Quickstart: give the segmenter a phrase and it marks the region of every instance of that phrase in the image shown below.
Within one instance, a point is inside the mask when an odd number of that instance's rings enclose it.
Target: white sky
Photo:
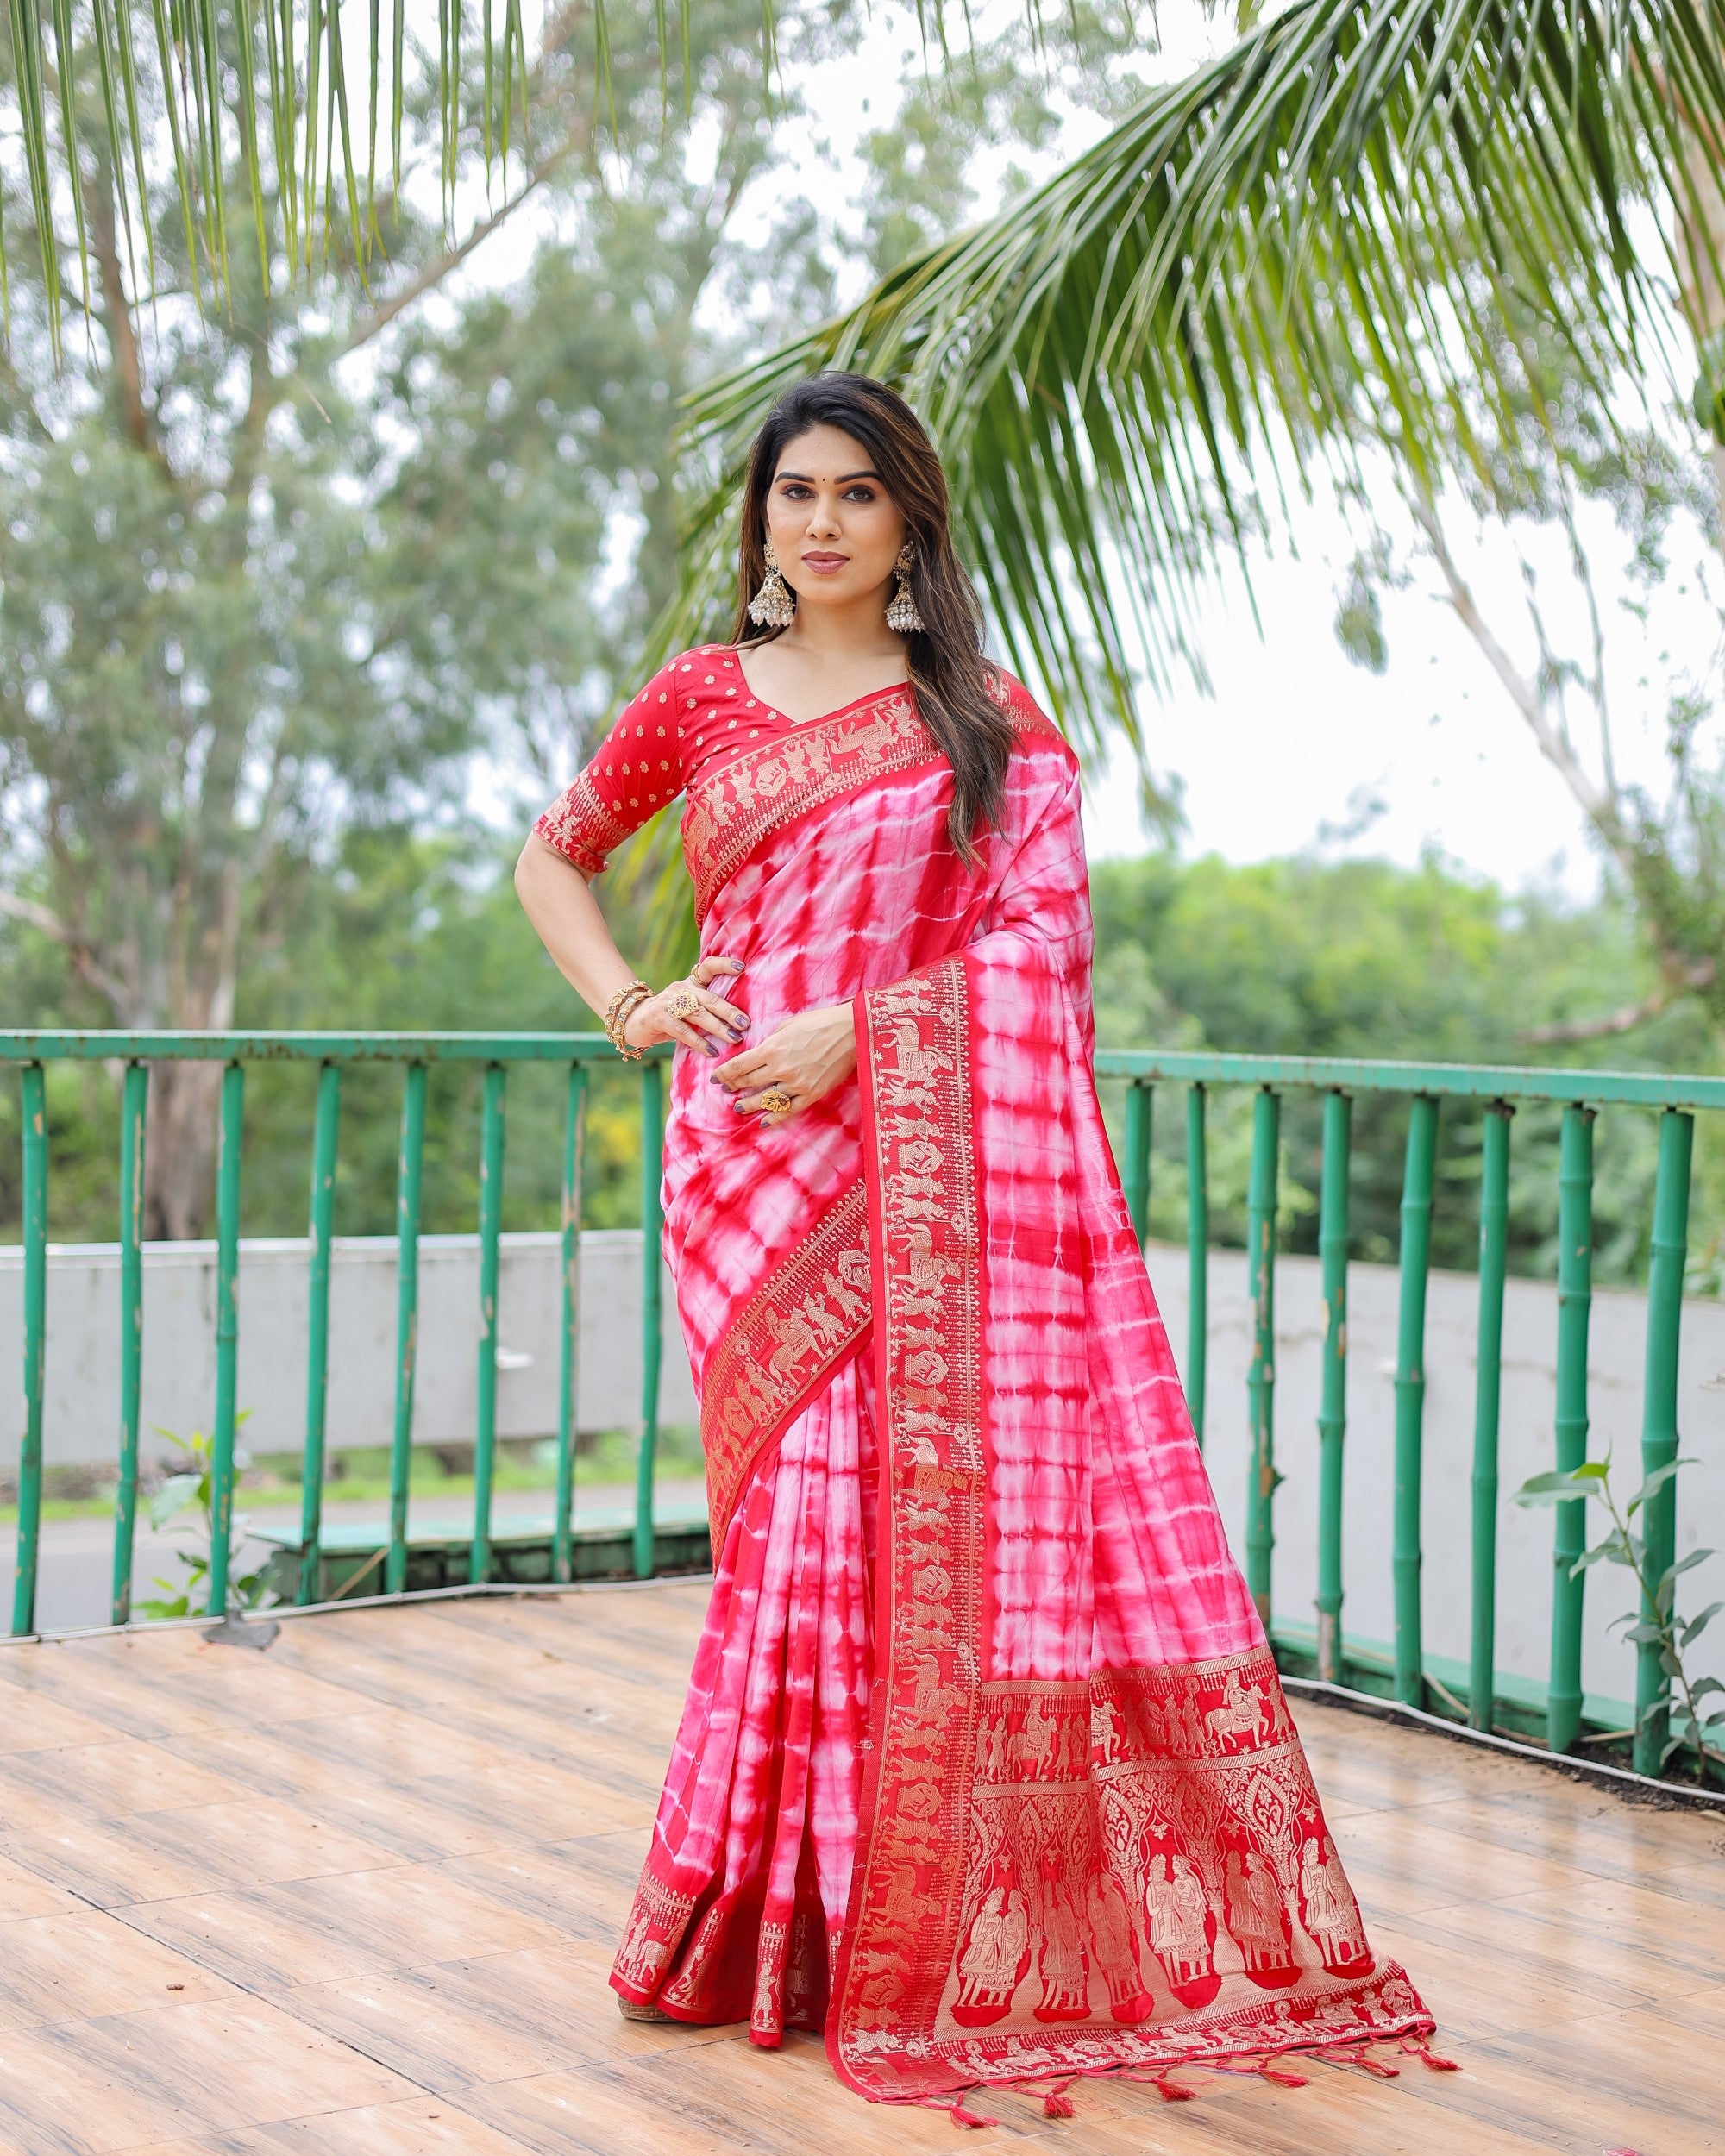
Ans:
[[[1428,572],[1409,589],[1383,595],[1389,666],[1377,677],[1351,663],[1333,632],[1336,589],[1353,551],[1334,515],[1318,506],[1300,517],[1302,559],[1282,558],[1253,573],[1259,627],[1238,576],[1210,612],[1201,644],[1214,694],[1182,690],[1145,711],[1154,763],[1183,776],[1188,829],[1182,849],[1247,862],[1317,844],[1328,855],[1367,854],[1412,863],[1428,848],[1510,888],[1553,885],[1578,899],[1597,888],[1597,864],[1573,799]],[[1659,794],[1665,784],[1662,720],[1667,678],[1717,679],[1716,616],[1674,574],[1645,626],[1622,610],[1629,587],[1605,567],[1613,536],[1608,517],[1594,513],[1583,525],[1601,564],[1615,745],[1620,774]],[[1462,519],[1452,536],[1471,588],[1514,659],[1531,672],[1538,656],[1515,550],[1501,531],[1479,536]],[[1561,650],[1581,658],[1590,649],[1583,599],[1551,534],[1536,534],[1528,545],[1550,632]],[[1125,783],[1093,787],[1087,823],[1093,851],[1120,855],[1142,849],[1130,788]],[[1362,800],[1377,800],[1383,811],[1350,839],[1336,837]],[[1578,706],[1577,745],[1595,765],[1597,744]]]

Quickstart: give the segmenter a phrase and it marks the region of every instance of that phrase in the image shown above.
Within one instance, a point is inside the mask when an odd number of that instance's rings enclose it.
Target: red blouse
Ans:
[[[622,841],[677,798],[704,769],[755,743],[794,730],[791,720],[751,694],[732,647],[712,644],[684,652],[662,668],[626,707],[574,785],[535,822],[534,832],[587,875],[603,871],[608,856]]]
[[[798,724],[751,693],[733,647],[714,644],[684,652],[662,669],[624,710],[574,785],[535,822],[535,833],[588,876],[601,873],[616,846],[687,790],[692,802],[684,819],[685,850],[697,884],[697,913],[760,832],[761,821],[781,819],[794,796],[806,806],[875,776],[940,755],[915,713],[913,696],[904,684],[868,692],[818,720]],[[1061,739],[1022,684],[997,667],[989,667],[991,690],[1019,732]]]

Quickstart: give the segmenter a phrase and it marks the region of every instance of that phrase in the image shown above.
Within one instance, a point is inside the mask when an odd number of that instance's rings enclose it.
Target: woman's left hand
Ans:
[[[857,1061],[853,1008],[847,1003],[803,1012],[785,1021],[763,1040],[723,1061],[712,1073],[712,1082],[729,1091],[738,1111],[758,1113],[765,1124],[776,1124],[815,1101],[843,1082],[855,1071]],[[764,1096],[776,1092],[789,1097],[788,1108],[768,1105]]]

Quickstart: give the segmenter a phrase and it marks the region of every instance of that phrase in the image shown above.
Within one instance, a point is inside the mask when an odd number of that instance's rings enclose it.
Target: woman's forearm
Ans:
[[[530,836],[516,864],[515,886],[524,909],[561,974],[599,1015],[605,1017],[618,992],[635,981],[633,971],[618,950],[585,875],[536,836]],[[636,1001],[627,1012],[619,1043],[628,1053],[665,1041],[712,1056],[736,1045],[747,1032],[747,1014],[714,984],[733,987],[743,969],[741,962],[720,953],[703,956],[689,975]]]
[[[612,998],[636,976],[618,949],[585,875],[537,836],[529,836],[515,868],[515,886],[523,907],[561,973],[598,1015],[603,1017]]]

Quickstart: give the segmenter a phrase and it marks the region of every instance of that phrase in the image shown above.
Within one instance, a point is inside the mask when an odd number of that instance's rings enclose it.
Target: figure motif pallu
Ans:
[[[754,698],[730,647],[685,652],[643,690],[538,831],[585,871],[678,793],[704,953],[739,958],[751,1041],[800,1011],[851,1002],[859,1041],[856,1078],[775,1127],[737,1113],[699,1055],[675,1056],[665,1166],[666,1239],[700,1404],[715,1563],[712,1597],[649,1849],[611,1981],[626,2002],[689,2022],[741,2021],[766,2046],[790,2026],[821,2030],[837,2073],[871,2099],[946,2103],[975,2084],[1243,2059],[1431,2032],[1433,2022],[1403,1971],[1373,1952],[1286,1707],[1262,1621],[1228,1550],[1106,1137],[1093,1072],[1090,918],[1075,756],[1019,684],[996,677],[1017,735],[1003,816],[967,862],[946,833],[952,774],[901,686],[798,725]]]

